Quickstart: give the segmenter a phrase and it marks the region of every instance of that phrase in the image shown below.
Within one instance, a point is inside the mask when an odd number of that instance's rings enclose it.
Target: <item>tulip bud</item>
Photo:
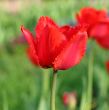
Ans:
[[[63,102],[65,106],[66,106],[71,110],[75,110],[77,102],[76,92],[75,94],[75,92],[67,93],[68,92],[64,93],[63,98]]]

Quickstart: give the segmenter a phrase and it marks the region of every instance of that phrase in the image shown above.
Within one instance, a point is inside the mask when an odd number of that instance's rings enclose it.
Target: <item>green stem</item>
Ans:
[[[57,71],[54,70],[53,72],[53,76],[51,89],[51,109],[49,110],[56,110],[55,107],[55,99],[56,95],[55,97],[56,91],[56,85],[57,75]]]
[[[42,69],[43,73],[42,71],[42,79],[41,92],[40,102],[39,103],[38,110],[43,110],[43,109],[47,110],[46,103],[47,105],[47,103],[46,99],[48,95],[49,85],[49,74],[50,76],[49,71],[48,69]]]
[[[48,69],[44,69],[42,74],[43,76],[42,89],[42,94],[44,97],[48,94],[49,86],[49,70]]]
[[[86,81],[86,77],[85,79],[84,76],[82,81],[83,83],[82,87],[83,86],[82,90],[82,94],[81,101],[80,110],[86,110],[87,109],[86,104],[87,106],[86,102],[87,104],[87,93],[86,86],[87,88],[86,83],[87,85]]]
[[[68,109],[69,110],[75,110],[75,108],[72,108],[69,104]]]
[[[88,87],[87,94],[88,102],[88,106],[87,110],[91,110],[92,101],[93,89],[93,62],[94,64],[93,59],[94,61],[93,52],[95,51],[91,51],[90,54],[89,59],[89,63],[88,67],[89,65],[88,70]]]
[[[88,65],[88,71],[87,76],[87,80],[85,79],[83,79],[83,88],[81,102],[80,110],[91,110],[92,108],[92,103],[93,89],[93,73],[94,59],[94,51],[95,53],[94,49],[93,44],[94,46],[93,42],[92,45],[91,43],[92,47],[89,54]]]
[[[5,91],[3,91],[3,110],[8,110],[9,108],[8,109],[8,104],[7,95]]]

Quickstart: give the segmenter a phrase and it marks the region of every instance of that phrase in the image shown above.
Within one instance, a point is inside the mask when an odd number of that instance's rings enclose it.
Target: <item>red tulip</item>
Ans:
[[[106,69],[109,74],[109,61],[107,61],[106,64]]]
[[[85,23],[92,24],[96,23],[96,22],[101,20],[107,17],[107,12],[104,10],[98,10],[94,8],[90,7],[84,7],[86,8],[82,8],[78,14],[77,12],[77,16],[76,16],[79,23]]]
[[[71,108],[75,108],[76,106],[77,101],[77,97],[75,92],[67,93],[68,92],[64,93],[63,98],[63,102],[65,106],[69,106]]]
[[[95,25],[95,28],[94,26],[90,34],[90,35],[95,36],[96,36],[96,40],[98,44],[102,47],[106,49],[109,49],[109,19],[104,19],[103,21],[98,23],[98,24]]]
[[[66,26],[60,27],[56,24],[55,24],[53,20],[48,17],[41,17],[39,20],[35,30],[36,33],[35,38],[30,31],[21,26],[21,30],[28,42],[29,46],[29,54],[30,58],[32,61],[33,62],[39,66],[46,68],[52,67],[56,70],[64,70],[76,65],[77,64],[79,63],[85,53],[86,48],[87,36],[86,30],[86,26],[82,26],[74,27]]]
[[[79,14],[77,14],[77,17],[76,15],[78,23],[82,23],[89,24],[88,31],[88,35],[92,38],[97,38],[103,36],[105,36],[107,32],[107,29],[105,25],[107,25],[105,21],[106,21],[107,15],[106,11],[102,10],[97,10],[93,8],[89,7],[88,7],[81,9]]]
[[[93,38],[97,41],[100,46],[106,49],[109,49],[109,18],[107,17],[107,13],[103,10],[97,10],[93,8],[88,7],[86,8],[81,9],[80,13],[78,14],[77,15],[77,19],[79,23],[84,23],[89,24],[88,31],[88,35],[92,38]]]

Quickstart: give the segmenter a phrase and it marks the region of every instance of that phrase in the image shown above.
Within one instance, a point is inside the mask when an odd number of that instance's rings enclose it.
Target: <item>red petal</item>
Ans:
[[[86,24],[82,24],[84,25],[78,25],[74,27],[68,26],[69,25],[63,26],[60,28],[61,32],[65,35],[68,40],[72,39],[72,37],[78,33],[80,31],[86,31],[88,27],[88,25]]]
[[[29,48],[27,51],[28,56],[32,63],[36,65],[37,66],[39,66],[39,62],[38,57],[37,55],[33,53],[33,51]]]
[[[69,98],[68,97],[69,94],[68,93],[64,93],[63,98],[63,103],[66,105],[68,105]]]
[[[26,29],[22,26],[21,25],[21,30],[24,35],[24,36],[29,44],[30,48],[34,51],[35,54],[36,52],[36,44],[34,40],[34,38],[32,34],[31,32],[30,34],[30,31]]]
[[[97,16],[98,14],[100,19],[101,18],[102,21],[102,18],[107,18],[108,16],[107,11],[105,10],[97,10],[96,14],[97,12]]]
[[[79,15],[78,13],[76,17],[78,22],[81,23],[89,23],[87,24],[91,25],[97,22],[98,21],[102,20],[102,19],[107,17],[107,12],[104,10],[97,10],[91,7],[86,7],[81,9]]]
[[[44,30],[46,26],[51,25],[58,28],[58,27],[52,19],[46,16],[42,16],[42,18],[41,16],[36,26],[36,30],[35,28],[37,36],[39,38]]]
[[[82,23],[90,23],[91,24],[96,21],[96,16],[97,18],[96,14],[96,10],[95,9],[90,7],[86,7],[86,8],[81,9],[80,14],[78,14],[77,18],[81,24]],[[78,19],[78,18],[79,18],[80,19]]]
[[[51,67],[50,57],[48,56],[50,56],[49,52],[50,54],[49,49],[48,41],[49,35],[49,30],[47,26],[46,26],[43,31],[40,37],[38,38],[37,39],[37,51],[40,65],[45,68]]]
[[[49,40],[49,44],[50,52],[52,56],[52,62],[54,59],[59,53],[63,47],[63,45],[64,47],[67,42],[66,36],[62,33],[61,34],[60,30],[52,26],[50,27]]]
[[[42,34],[38,40],[38,57],[41,65],[46,66],[52,66],[52,63],[57,55],[59,53],[66,41],[66,37],[58,30],[60,29],[58,29],[53,26],[47,26],[49,27],[45,27],[45,28],[42,33]]]
[[[39,65],[39,63],[36,51],[36,43],[35,43],[33,35],[29,32],[30,31],[26,29],[22,26],[21,25],[21,30],[24,35],[24,36],[28,42],[29,44],[29,46],[28,55],[32,62],[34,62],[34,64]]]
[[[66,35],[66,34],[71,28],[71,26],[67,25],[63,26],[61,26],[60,29],[60,31]]]
[[[77,64],[79,63],[83,56],[85,52],[86,48],[87,34],[86,32],[79,32],[76,36],[75,35],[66,46],[61,52],[55,60],[54,63],[54,69],[59,70],[64,70],[76,65]]]
[[[50,49],[52,45],[50,45],[49,38],[50,37],[48,36],[53,37],[49,35],[50,32],[50,28],[48,27],[54,26],[52,27],[58,28],[58,27],[54,22],[53,20],[48,17],[46,17],[42,16],[42,18],[41,16],[36,27],[37,40],[38,48],[37,46],[38,51],[38,55],[40,63],[43,67],[51,67],[52,63],[51,58],[49,58],[53,55],[50,55]]]
[[[40,62],[39,61],[40,65],[42,65],[44,67],[51,67],[52,65],[53,60],[54,62],[55,55],[56,57],[59,51],[60,49],[61,51],[62,42],[63,44],[66,39],[64,35],[60,32],[59,27],[55,24],[53,20],[48,17],[41,17],[38,22],[37,26],[36,26],[37,42],[38,57]]]
[[[103,19],[105,20],[101,21],[98,22],[90,28],[89,33],[89,35],[95,38],[99,38],[105,36],[109,36],[109,23],[108,19]],[[107,20],[107,21],[106,22],[106,20]]]
[[[99,43],[100,46],[106,49],[109,49],[109,36],[105,36],[107,37],[101,37],[103,38],[96,39],[97,43]]]
[[[60,29],[61,32],[65,35],[68,40],[71,38],[74,33],[74,29],[72,29],[72,27],[68,25],[64,25],[66,26],[62,26]]]

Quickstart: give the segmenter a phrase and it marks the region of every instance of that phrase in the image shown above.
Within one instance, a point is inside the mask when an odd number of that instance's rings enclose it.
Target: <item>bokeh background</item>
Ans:
[[[43,91],[41,88],[43,84],[43,76],[44,78],[43,70],[33,65],[28,59],[26,53],[27,44],[22,34],[21,35],[20,27],[22,24],[33,32],[38,19],[40,16],[44,15],[52,17],[59,25],[68,24],[74,25],[76,23],[75,18],[75,14],[83,7],[88,6],[92,6],[98,9],[105,9],[109,10],[109,0],[0,0],[0,110],[49,110],[44,106],[49,106],[49,92],[45,94],[45,101],[41,99],[41,95]],[[80,106],[81,96],[83,92],[83,88],[86,90],[87,82],[83,83],[87,76],[88,60],[88,56],[90,49],[91,45],[89,40],[86,54],[84,58],[80,64],[68,70],[64,71],[59,71],[58,75],[57,100],[56,105],[57,103],[57,110],[67,110],[63,103],[62,97],[65,92],[76,92],[77,96],[77,110],[79,110]],[[105,65],[105,61],[109,59],[109,51],[103,49],[98,45],[94,42],[94,46],[96,53],[94,59],[94,76],[93,93],[93,97],[92,110],[109,110],[109,75],[106,70]],[[50,73],[47,73],[48,83],[50,82]],[[47,92],[50,89],[50,87],[46,85]],[[41,108],[40,106],[41,101]]]

